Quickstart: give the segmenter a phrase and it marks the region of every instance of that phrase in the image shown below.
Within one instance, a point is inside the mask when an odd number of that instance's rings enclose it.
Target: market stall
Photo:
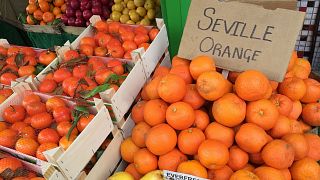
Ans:
[[[30,0],[24,3],[20,20],[6,20],[0,11],[2,19],[26,34],[30,44],[20,43],[9,36],[0,40],[0,179],[97,180],[136,180],[161,179],[228,180],[246,179],[320,180],[320,112],[320,85],[318,73],[318,46],[317,35],[320,15],[319,2],[300,1],[288,0],[275,1],[267,0],[260,1],[242,0],[237,1],[201,0],[181,1],[133,0]],[[13,9],[12,1],[7,1],[8,8]],[[6,32],[0,28],[0,34]]]

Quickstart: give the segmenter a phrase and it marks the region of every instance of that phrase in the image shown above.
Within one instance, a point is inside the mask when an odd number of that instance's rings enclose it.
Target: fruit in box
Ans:
[[[67,101],[57,97],[50,97],[45,101],[40,98],[41,95],[30,92],[26,92],[24,96],[21,104],[13,104],[5,108],[2,115],[3,121],[1,122],[0,145],[14,149],[24,154],[34,156],[42,160],[46,160],[42,153],[47,150],[60,146],[66,150],[76,138],[80,131],[80,134],[95,116],[89,113],[87,107],[80,106],[70,107],[67,105]],[[60,110],[58,119],[57,117],[56,109]]]
[[[153,160],[148,161],[150,167],[141,169],[137,155],[133,152],[125,154],[138,160],[130,164],[126,170],[137,179],[155,169],[176,171],[204,178],[217,179],[261,179],[278,177],[280,179],[319,179],[320,167],[318,163],[320,151],[320,136],[307,132],[313,127],[318,126],[317,121],[318,114],[316,110],[319,103],[314,102],[320,99],[317,80],[308,79],[310,65],[306,60],[298,59],[294,51],[286,78],[281,82],[269,81],[263,73],[252,70],[236,73],[230,72],[232,83],[217,72],[212,58],[204,56],[197,57],[191,62],[177,57],[173,57],[171,69],[160,66],[156,69],[152,78],[141,91],[142,101],[133,106],[131,117],[136,124],[132,132],[133,145],[137,142],[135,152],[148,152],[148,156],[153,157]],[[174,134],[167,138],[168,131],[158,131],[157,136],[149,136],[159,123],[163,126],[167,124],[180,131],[175,131],[178,140],[174,149],[164,154],[159,150],[165,150],[164,144],[171,144],[174,140]],[[164,84],[168,82],[168,77],[172,76],[172,70],[179,66],[184,66],[172,79],[171,85],[166,87],[167,91],[173,92],[164,96],[160,92]],[[161,106],[148,106],[153,101],[166,102],[163,108],[168,110],[163,113],[157,109]],[[173,84],[181,84],[181,82],[188,82],[179,93],[175,91]],[[161,144],[144,145],[145,138],[150,142],[161,142]],[[198,98],[185,98],[190,95],[190,87],[194,87],[193,96]],[[185,81],[185,74],[191,73],[192,81]],[[175,104],[188,104],[191,108],[184,108]],[[294,69],[302,69],[304,73],[299,73]],[[185,155],[194,155],[187,160]],[[196,114],[196,118],[188,119],[193,117],[191,114]],[[154,112],[151,120],[149,113]],[[199,106],[195,106],[195,101],[199,102]],[[150,121],[158,117],[159,121]],[[136,129],[143,131],[139,134]],[[207,101],[202,103],[201,98]],[[158,164],[156,168],[151,165]],[[171,157],[165,161],[165,157]]]

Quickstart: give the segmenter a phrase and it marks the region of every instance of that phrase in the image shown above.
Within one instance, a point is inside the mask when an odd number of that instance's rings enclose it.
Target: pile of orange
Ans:
[[[3,46],[0,46],[0,56],[5,61],[1,61],[0,72],[0,84],[11,85],[11,81],[13,81],[19,77],[30,76],[34,76],[42,70],[38,69],[45,69],[42,67],[50,64],[56,57],[56,53],[48,50],[45,50],[39,53],[36,52],[33,48],[29,47],[25,47],[11,46],[7,48]]]
[[[138,179],[148,172],[158,169],[175,171],[200,177],[219,180],[258,179],[264,179],[287,180],[291,179],[308,180],[320,180],[320,167],[317,162],[320,158],[320,139],[318,135],[309,133],[313,126],[320,126],[320,104],[316,101],[320,100],[320,83],[316,80],[308,78],[311,71],[309,61],[297,58],[295,51],[288,70],[287,77],[280,83],[271,81],[261,72],[254,70],[249,70],[239,73],[231,72],[228,80],[216,69],[214,59],[206,56],[199,56],[190,61],[176,57],[172,61],[172,68],[158,66],[151,80],[146,84],[141,93],[142,100],[133,107],[131,115],[136,124],[132,131],[131,136],[122,142],[120,150],[122,158],[130,164],[125,170]]]
[[[0,180],[6,179],[19,180],[43,180],[45,179],[41,177],[37,177],[37,174],[34,172],[29,170],[25,167],[24,166],[21,161],[15,158],[5,154],[1,156],[5,156],[0,159]]]
[[[80,44],[79,49],[81,54],[88,56],[93,56],[111,57],[118,58],[131,59],[131,51],[143,47],[146,51],[151,43],[156,37],[159,31],[157,28],[149,30],[143,26],[139,26],[134,28],[130,26],[126,25],[122,25],[118,22],[112,22],[98,21],[94,26],[96,34],[92,37],[84,37],[80,40]]]
[[[57,19],[61,18],[62,14],[66,12],[67,6],[64,0],[29,0],[29,3],[26,8],[27,15],[26,20],[29,25],[37,25],[35,24],[45,25],[52,22],[56,19]]]
[[[12,148],[24,154],[36,157],[42,160],[46,160],[43,152],[47,150],[52,149],[59,146],[66,150],[76,138],[78,134],[84,130],[94,117],[93,114],[81,117],[72,132],[68,140],[67,134],[73,123],[74,118],[72,115],[72,109],[68,107],[65,101],[58,97],[52,97],[45,101],[41,100],[40,96],[30,92],[25,95],[21,104],[13,104],[5,108],[2,114],[2,117],[4,121],[0,122],[0,145],[5,147]]]

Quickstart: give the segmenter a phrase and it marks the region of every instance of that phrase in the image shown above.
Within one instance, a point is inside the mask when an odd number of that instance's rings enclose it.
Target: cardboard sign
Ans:
[[[180,45],[178,56],[187,59],[191,59],[199,55],[205,54],[214,57],[217,66],[221,68],[233,71],[242,71],[250,69],[254,69],[259,70],[268,76],[269,79],[282,82],[296,42],[296,39],[301,29],[304,18],[304,13],[290,10],[280,9],[271,10],[266,9],[261,6],[233,1],[229,2],[221,2],[217,0],[192,0],[187,20]]]

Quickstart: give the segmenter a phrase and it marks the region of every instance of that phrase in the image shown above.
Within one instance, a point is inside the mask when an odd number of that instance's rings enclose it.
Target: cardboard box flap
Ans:
[[[257,69],[267,75],[269,79],[277,81],[282,81],[283,79],[296,42],[297,37],[301,29],[304,19],[304,13],[296,11],[281,9],[270,10],[261,6],[233,1],[231,2],[221,2],[217,0],[193,0],[189,9],[189,13],[180,45],[178,56],[187,59],[191,59],[199,55],[208,55],[214,57],[217,66],[221,68],[233,71],[242,71],[250,69]]]

